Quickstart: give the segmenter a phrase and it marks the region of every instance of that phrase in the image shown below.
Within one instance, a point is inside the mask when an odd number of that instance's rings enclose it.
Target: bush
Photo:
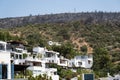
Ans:
[[[87,46],[85,45],[81,47],[80,50],[85,53],[87,53]]]
[[[28,77],[28,80],[52,80],[51,76],[49,79],[48,76],[46,74],[42,74],[44,75],[40,75],[35,77],[32,76]]]
[[[24,59],[28,56],[27,55],[25,52],[23,55],[23,59]]]

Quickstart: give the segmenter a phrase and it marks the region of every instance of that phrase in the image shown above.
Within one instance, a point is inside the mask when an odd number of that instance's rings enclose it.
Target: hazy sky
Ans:
[[[71,13],[76,12],[84,12],[89,11],[87,12],[96,11],[100,11],[115,12],[115,11],[120,12],[120,0],[0,0],[0,18],[11,17],[22,16],[26,16],[31,14],[34,15],[43,14],[41,15],[45,14],[58,13],[73,12]]]

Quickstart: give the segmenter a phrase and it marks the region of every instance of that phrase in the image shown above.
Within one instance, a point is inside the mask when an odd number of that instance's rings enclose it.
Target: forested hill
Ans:
[[[37,15],[33,16],[31,15],[23,17],[6,18],[0,19],[0,28],[9,28],[23,26],[30,24],[34,24],[47,23],[62,23],[74,21],[80,21],[85,24],[97,24],[106,23],[106,22],[114,25],[115,22],[116,25],[120,25],[120,12],[109,13],[105,12],[96,12],[86,13],[88,12],[84,13],[84,12],[82,13],[65,13],[57,14],[41,15]]]
[[[120,12],[118,13],[107,13],[99,12],[95,12],[93,13],[66,13],[58,14],[44,15],[40,15],[32,16],[32,15],[24,17],[8,18],[0,19],[0,40],[5,41],[19,41],[25,44],[27,49],[27,50],[32,52],[32,48],[36,46],[40,46],[45,47],[50,50],[56,51],[66,58],[70,59],[77,55],[80,55],[93,54],[93,61],[94,59],[93,67],[93,71],[94,71],[96,76],[103,77],[107,76],[107,73],[110,72],[110,74],[118,74],[120,70]],[[47,45],[48,41],[53,41],[61,43],[61,46],[51,46]]]

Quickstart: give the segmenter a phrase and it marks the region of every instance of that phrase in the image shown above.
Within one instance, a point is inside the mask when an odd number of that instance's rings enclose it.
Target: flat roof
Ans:
[[[50,53],[59,54],[59,52],[51,51],[44,51]]]
[[[4,41],[0,41],[0,43],[5,44],[6,44],[8,43]]]

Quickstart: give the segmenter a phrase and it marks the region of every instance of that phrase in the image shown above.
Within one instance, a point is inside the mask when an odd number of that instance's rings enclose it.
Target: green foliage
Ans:
[[[66,69],[62,69],[60,72],[60,77],[67,79],[65,80],[70,80],[72,78],[77,76],[77,73],[70,71],[72,70]]]
[[[25,76],[32,76],[33,75],[32,71],[28,70],[25,70]]]
[[[48,23],[49,21],[48,16],[42,19],[39,19],[39,16],[36,16],[36,20],[34,24],[30,23],[30,19],[32,20],[31,16],[28,17],[23,19],[23,22],[25,22],[24,26],[15,28],[7,29],[0,29],[0,40],[7,41],[13,40],[24,41],[28,43],[27,49],[32,52],[32,48],[35,46],[45,46],[47,45],[47,41],[51,40],[53,41],[57,41],[63,43],[61,46],[52,46],[52,49],[51,47],[49,48],[55,51],[60,52],[60,54],[67,58],[72,58],[78,54],[79,54],[77,50],[74,50],[74,45],[72,43],[73,38],[77,40],[79,38],[84,38],[86,42],[88,42],[93,49],[94,49],[94,54],[93,52],[94,58],[94,62],[93,69],[97,75],[98,76],[106,76],[106,72],[110,72],[111,74],[118,73],[119,67],[119,63],[115,64],[113,63],[119,62],[120,59],[119,52],[116,51],[116,49],[120,50],[120,25],[119,21],[118,16],[119,13],[114,13],[114,15],[106,18],[101,18],[102,15],[109,16],[107,15],[112,13],[90,13],[83,13],[82,15],[80,14],[83,18],[81,19],[78,18],[79,15],[69,14],[60,14],[64,17],[63,18],[65,17],[65,15],[70,18],[66,20],[67,19],[63,19],[63,22],[58,20],[61,20],[60,15],[58,18],[57,16],[58,22],[58,23]],[[14,33],[21,32],[20,37],[14,36],[11,35],[12,31]],[[81,50],[85,53],[87,50],[85,46],[83,46]],[[43,21],[48,20],[47,23],[43,23],[42,21],[41,25],[39,20]],[[56,20],[50,19],[54,22],[55,21],[57,22]],[[106,48],[110,51],[108,51],[104,48]],[[117,17],[115,18],[113,20],[113,17]],[[71,42],[69,43],[64,43],[66,42]],[[70,16],[74,16],[74,18],[72,17]],[[73,19],[75,18],[77,18],[78,19]],[[87,17],[85,16],[88,15]],[[73,20],[71,21],[72,18]],[[12,25],[7,25],[10,26]],[[108,47],[111,46],[110,48]]]
[[[73,25],[74,29],[72,30],[78,31],[80,27],[80,22],[77,21],[73,23]]]
[[[43,47],[44,47],[44,42],[41,38],[41,35],[38,33],[31,33],[33,34],[29,34],[26,38],[27,41],[29,45],[36,46],[34,45],[39,45]]]
[[[57,68],[57,73],[60,77],[61,78],[65,78],[66,80],[70,80],[71,78],[76,77],[78,73],[74,72],[73,72],[69,69],[63,69],[62,67],[55,64],[51,64],[49,67]]]
[[[25,52],[23,55],[23,59],[24,59],[28,56],[27,55]]]
[[[80,68],[77,69],[77,74],[81,74],[82,73],[82,69]]]
[[[120,52],[112,52],[111,54],[112,58],[112,62],[115,62],[120,60]]]
[[[15,75],[16,80],[17,79],[22,78],[27,78],[32,76],[33,75],[32,71],[28,70],[24,70],[26,71],[21,71],[16,74]]]
[[[107,50],[104,48],[97,48],[94,50],[93,57],[94,62],[93,67],[94,72],[95,70],[96,75],[101,76],[99,77],[103,77],[107,76],[107,72],[108,73],[111,66],[110,67],[111,64],[110,57]]]
[[[57,35],[60,36],[62,36],[64,40],[69,40],[70,38],[70,34],[69,36],[68,30],[64,29],[63,29],[59,31]]]
[[[12,36],[8,33],[10,32],[4,31],[0,31],[0,40],[7,41],[13,40],[17,40],[20,39],[16,36]]]
[[[85,53],[87,53],[87,46],[85,45],[81,47],[80,50]]]
[[[67,23],[61,24],[57,23],[53,23],[37,24],[31,24],[31,25],[29,24],[25,26],[13,29],[8,29],[8,32],[21,32],[21,36],[20,39],[23,40],[27,41],[29,46],[29,47],[34,46],[40,45],[41,46],[46,46],[47,41],[51,40],[56,41],[60,41],[62,42],[67,41],[72,42],[72,38],[85,38],[85,41],[89,43],[90,43],[90,45],[94,48],[99,47],[103,47],[112,46],[112,48],[111,50],[115,48],[120,48],[120,44],[119,42],[120,40],[119,35],[120,37],[120,33],[119,29],[120,31],[119,25],[117,25],[113,23],[115,25],[114,27],[111,23],[107,22],[106,22],[99,24],[100,23],[96,24],[92,24],[86,25],[88,24],[83,24],[84,22],[84,20],[80,20],[82,21],[75,21]]]
[[[60,45],[62,46],[54,46],[56,45],[52,46],[52,50],[59,52],[60,52],[60,55],[65,56],[63,57],[69,58],[69,59],[74,57],[74,56],[78,55],[78,53],[74,48],[72,44],[68,43],[64,44]]]
[[[32,76],[28,77],[28,80],[52,80],[52,78],[47,76],[46,74],[42,74],[44,75],[40,75],[35,77]]]
[[[120,63],[118,64],[113,64],[111,68],[110,69],[110,73],[111,75],[118,74],[120,70]]]

